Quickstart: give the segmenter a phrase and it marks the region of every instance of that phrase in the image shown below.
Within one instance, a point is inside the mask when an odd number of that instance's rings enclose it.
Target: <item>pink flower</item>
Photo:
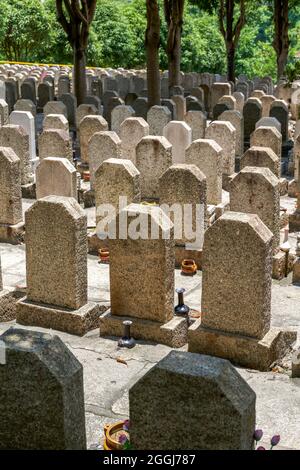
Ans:
[[[273,447],[277,445],[278,445],[278,444],[280,441],[280,435],[274,435],[271,440],[271,446]]]
[[[128,431],[129,431],[130,425],[130,420],[125,420],[123,426],[123,430]]]
[[[120,444],[124,445],[127,441],[127,437],[126,434],[122,434],[118,437],[120,438],[118,439]]]
[[[254,436],[253,436],[255,441],[257,442],[261,440],[263,436],[263,431],[260,429],[259,429],[254,432]]]
[[[256,449],[257,450],[262,451],[267,450],[262,446],[261,446]]]

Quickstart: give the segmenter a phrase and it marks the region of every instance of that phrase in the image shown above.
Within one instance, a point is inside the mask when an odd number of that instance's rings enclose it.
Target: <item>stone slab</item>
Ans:
[[[89,331],[99,327],[99,316],[108,308],[92,302],[89,302],[79,309],[75,310],[64,309],[49,305],[39,304],[28,301],[26,296],[17,302],[17,323],[29,326],[37,326],[66,332],[74,335],[83,336]]]
[[[228,333],[216,330],[201,327],[201,320],[196,320],[190,327],[188,333],[188,350],[191,352],[210,355],[228,359],[233,363],[241,366],[261,371],[266,371],[270,370],[272,364],[282,358],[292,346],[295,342],[297,338],[297,332],[293,331],[283,331],[278,328],[271,328],[262,340]]]
[[[158,322],[125,316],[120,316],[112,315],[110,309],[100,317],[100,336],[102,337],[109,336],[122,337],[124,330],[123,322],[126,320],[132,321],[131,332],[132,336],[136,339],[140,339],[166,345],[175,348],[179,348],[183,346],[187,343],[187,337],[188,327],[186,319],[181,317],[174,317],[168,322],[164,324]]]

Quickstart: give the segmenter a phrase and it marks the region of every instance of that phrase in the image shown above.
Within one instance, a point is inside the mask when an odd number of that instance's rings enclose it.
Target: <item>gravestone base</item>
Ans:
[[[22,194],[22,198],[29,199],[36,199],[36,186],[35,182],[34,182],[24,185],[21,186]]]
[[[17,302],[17,323],[28,326],[36,326],[61,331],[79,336],[83,336],[89,331],[99,327],[99,316],[108,308],[92,302],[89,302],[79,309],[75,310],[66,309],[55,306],[35,303],[28,300],[25,297]]]
[[[280,178],[279,183],[279,188],[280,196],[284,196],[288,194],[288,180],[285,178]]]
[[[188,333],[188,351],[190,352],[215,356],[226,359],[237,365],[261,371],[269,371],[272,364],[285,356],[297,338],[297,332],[293,331],[282,331],[278,328],[271,328],[265,336],[260,340],[253,338],[244,336],[240,336],[218,330],[201,327],[201,320],[196,320],[190,327]]]
[[[222,175],[222,189],[228,192],[229,192],[230,188],[230,184],[232,180],[236,175],[238,173],[234,173],[230,175]]]
[[[180,317],[174,317],[168,322],[164,324],[162,323],[149,320],[126,316],[112,315],[110,309],[100,317],[100,336],[103,337],[112,336],[120,338],[124,333],[123,321],[128,320],[133,321],[131,328],[131,334],[133,338],[144,340],[166,345],[173,348],[179,348],[186,344],[188,339],[188,330],[187,319]]]
[[[185,260],[190,259],[194,260],[197,266],[198,270],[202,270],[202,249],[200,250],[187,250],[185,246],[186,245],[175,245],[175,267],[177,268],[181,268],[182,261]]]
[[[289,215],[289,231],[292,232],[300,232],[300,209],[297,209],[294,213]]]
[[[8,289],[0,291],[0,322],[7,322],[12,321],[16,319],[16,304],[18,300],[24,296],[24,292],[18,290],[12,289]]]
[[[295,284],[300,285],[300,258],[298,258],[294,264],[293,267],[293,284]]]
[[[277,251],[279,252],[273,255],[272,276],[273,279],[280,280],[282,279],[291,272],[293,271],[293,267],[295,259],[295,257],[293,254],[289,253],[288,258],[288,263],[286,257],[286,253],[282,251]]]
[[[299,188],[298,183],[295,179],[292,179],[288,184],[288,196],[292,198],[296,198],[297,196],[298,191],[299,193]]]
[[[25,226],[23,221],[17,224],[13,225],[7,224],[0,224],[0,242],[13,244],[15,245],[20,244],[24,242],[24,238]]]

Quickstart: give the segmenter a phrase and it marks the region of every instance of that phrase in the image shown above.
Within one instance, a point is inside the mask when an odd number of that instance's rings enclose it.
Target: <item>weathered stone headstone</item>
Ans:
[[[64,158],[57,158],[51,157],[42,159],[36,170],[36,198],[40,199],[47,196],[53,195],[77,198],[77,182],[76,169],[70,162],[70,161]]]
[[[207,121],[207,118],[205,114],[201,111],[189,111],[184,115],[184,120],[191,129],[192,131],[192,141],[193,141],[204,138]]]
[[[172,224],[170,220],[159,207],[139,204],[131,204],[119,212],[116,221],[111,222],[116,225],[116,237],[109,239],[110,253],[110,284],[111,310],[100,317],[100,335],[105,336],[109,335],[118,336],[122,335],[123,321],[127,319],[133,319],[132,332],[133,337],[140,338],[178,347],[186,342],[186,319],[179,317],[174,317],[174,236]],[[124,237],[124,229],[128,235]]]
[[[172,160],[173,164],[180,163],[185,163],[185,152],[187,148],[192,142],[192,131],[190,127],[184,122],[180,121],[170,121],[164,129],[163,132],[164,137],[171,143],[172,147]]]
[[[112,111],[111,116],[111,130],[115,132],[119,135],[121,130],[121,125],[125,120],[126,119],[130,117],[134,117],[135,113],[132,107],[124,105],[120,105],[115,107]]]
[[[122,158],[131,160],[135,165],[136,161],[136,148],[141,139],[149,134],[149,126],[147,122],[142,118],[138,117],[128,118],[121,124],[120,136],[122,143]]]
[[[95,173],[94,182],[96,213],[96,221],[97,225],[96,229],[98,237],[102,238],[103,234],[107,236],[108,232],[108,228],[107,224],[113,219],[124,206],[133,203],[140,203],[141,196],[140,185],[140,173],[131,161],[119,158],[109,158],[102,162],[98,167]],[[114,212],[107,217],[106,211],[101,211],[101,206],[107,206],[108,204],[114,207]],[[98,225],[105,217],[105,226],[101,227]],[[122,200],[119,199],[121,196]]]
[[[9,112],[8,105],[5,100],[1,99],[0,100],[0,126],[2,126],[8,124],[9,120]]]
[[[121,140],[115,132],[111,131],[105,131],[101,132],[97,132],[90,138],[88,146],[88,154],[90,174],[91,189],[94,185],[95,174],[98,168],[105,160],[113,158],[113,159],[117,159],[122,157],[122,153]]]
[[[254,392],[246,382],[229,362],[218,358],[179,351],[172,351],[133,385],[129,392],[130,421],[131,425],[130,434],[131,443],[134,449],[153,450],[186,450],[190,449],[207,450],[253,450],[253,435],[255,428],[255,408],[256,396]],[[157,430],[161,430],[158,439]]]
[[[274,127],[266,127],[260,126],[255,130],[251,136],[250,141],[250,146],[263,147],[267,147],[271,148],[278,157],[280,162],[281,160],[282,136],[280,132]]]
[[[73,95],[69,93],[65,94],[62,94],[60,97],[61,102],[63,102],[66,107],[67,111],[67,118],[69,123],[69,127],[72,129],[76,129],[76,118],[77,102],[77,98]],[[89,113],[87,114],[91,114],[93,113]]]
[[[141,117],[145,120],[147,120],[148,106],[148,101],[146,97],[139,97],[132,103],[131,107],[132,106],[135,112],[135,116],[137,117]]]
[[[81,364],[59,337],[43,332],[33,331],[17,328],[9,328],[0,338],[1,343],[5,350],[5,363],[0,366],[0,382],[1,394],[0,411],[2,418],[0,424],[0,448],[18,450],[86,450],[85,416],[84,407],[83,369]]]
[[[202,249],[204,232],[206,227],[205,221],[207,206],[206,183],[206,177],[195,164],[176,164],[169,167],[161,176],[159,180],[159,202],[162,209],[164,204],[168,206],[167,214],[174,224],[174,235],[175,243],[198,250]],[[174,204],[180,211],[170,212],[169,210]],[[189,225],[187,228],[187,218],[186,213],[189,209]]]
[[[277,155],[273,151],[270,147],[255,146],[251,146],[244,154],[241,158],[240,163],[240,169],[247,167],[264,167],[268,168],[273,172],[276,177],[280,178],[280,168],[279,159]]]
[[[186,150],[186,163],[196,165],[206,177],[207,195],[207,204],[219,205],[222,201],[222,172],[223,168],[222,149],[214,140],[204,139],[200,139],[193,142]]]
[[[189,351],[226,358],[237,364],[254,369],[264,371],[268,371],[272,363],[282,357],[296,338],[296,333],[275,328],[270,328],[271,315],[272,257],[272,233],[255,214],[248,214],[236,212],[226,212],[205,233],[203,252],[203,270],[201,311],[202,316],[201,320],[196,320],[189,329]]]
[[[47,129],[42,132],[38,139],[39,157],[41,159],[49,157],[53,157],[66,158],[73,164],[73,158],[72,143],[69,136],[69,133],[63,130],[57,129]]]
[[[48,115],[49,114],[63,114],[67,119],[67,109],[63,102],[59,101],[51,101],[47,103],[44,108],[44,117]]]
[[[172,164],[172,146],[168,140],[164,137],[150,135],[143,138],[136,147],[136,166],[141,174],[140,181],[141,179],[141,195],[142,199],[159,199],[159,178]]]
[[[43,130],[50,129],[58,129],[63,130],[67,132],[69,132],[69,124],[67,119],[64,115],[60,114],[49,114],[44,118],[43,123]]]
[[[227,177],[233,174],[235,169],[235,161],[236,139],[236,130],[230,122],[226,121],[213,121],[207,128],[205,134],[205,139],[210,139],[215,141],[219,144],[222,149],[223,153],[223,167],[222,172],[225,177]]]
[[[279,121],[281,125],[282,141],[284,144],[288,139],[288,130],[289,116],[289,112],[287,104],[283,101],[279,100],[275,100],[271,105],[270,112],[270,117],[274,117],[275,118]]]
[[[55,100],[54,99],[54,91],[53,86],[52,86],[48,83],[42,83],[38,85],[38,108],[42,110],[47,103],[47,102]]]
[[[22,207],[21,184],[21,179],[20,160],[14,151],[10,148],[0,147],[0,241],[7,241],[7,226],[13,226],[22,222]]]
[[[25,213],[26,235],[26,261],[27,297],[17,302],[17,323],[60,330],[74,334],[82,335],[97,326],[99,319],[98,306],[92,302],[87,303],[87,222],[85,213],[78,203],[73,198],[60,196],[48,196],[35,202]],[[59,239],[59,250],[53,250]]]
[[[94,134],[98,132],[108,131],[108,124],[106,120],[102,116],[96,115],[92,115],[90,116],[85,116],[80,122],[79,128],[80,136],[80,148],[81,162],[88,164],[89,161],[88,152],[89,141]]]
[[[229,83],[214,83],[211,88],[211,104],[212,110],[217,103],[218,103],[219,99],[223,97],[225,95],[231,95],[231,87]]]
[[[243,93],[236,91],[238,92],[234,92],[232,96],[236,99],[236,108],[243,116],[243,110],[245,101],[245,97],[244,97]]]
[[[92,116],[99,115],[97,108],[93,105],[87,104],[82,104],[80,105],[79,105],[76,111],[76,123],[78,131],[79,131],[81,122],[86,116]]]
[[[256,124],[256,129],[259,127],[274,127],[279,131],[277,132],[281,133],[281,125],[277,119],[272,117],[262,117]]]
[[[235,129],[236,131],[236,138],[235,155],[236,157],[240,157],[243,153],[244,149],[244,121],[243,116],[239,111],[235,110],[229,110],[224,112],[219,116],[219,120],[222,121],[227,121],[231,123]]]
[[[24,185],[32,183],[33,179],[32,163],[31,162],[29,150],[29,137],[22,126],[18,125],[9,124],[0,128],[0,147],[6,147],[11,148],[20,160],[21,184]]]
[[[35,120],[32,114],[28,112],[22,111],[13,111],[10,116],[9,119],[10,124],[16,125],[20,125],[28,136],[29,142],[29,157],[32,162],[36,159],[36,149],[35,126]]]
[[[21,87],[21,98],[24,99],[30,99],[36,106],[37,101],[36,96],[36,92],[35,85],[34,85],[30,82],[25,80],[22,84]]]
[[[249,148],[250,138],[251,134],[254,132],[257,121],[261,120],[262,114],[262,104],[258,98],[249,98],[245,104],[243,109],[244,125],[244,133],[245,149]]]
[[[25,99],[21,99],[17,101],[14,106],[14,111],[23,111],[30,112],[35,118],[36,114],[36,107],[32,101],[30,100]]]
[[[262,104],[262,117],[269,117],[270,113],[270,109],[272,104],[276,99],[274,96],[270,95],[265,95],[261,97],[260,100]]]
[[[177,95],[172,95],[172,100],[175,104],[176,106],[177,120],[181,121],[185,119],[184,118],[186,113],[186,101],[184,97],[185,96]]]
[[[147,121],[149,125],[150,135],[158,136],[162,136],[164,127],[170,122],[172,118],[170,110],[165,106],[152,106],[149,110],[147,114]]]
[[[244,167],[232,180],[230,186],[230,207],[233,212],[243,212],[253,214],[257,214],[261,220],[269,229],[273,235],[273,247],[275,251],[278,247],[280,242],[280,195],[279,180],[269,168],[263,167]]]

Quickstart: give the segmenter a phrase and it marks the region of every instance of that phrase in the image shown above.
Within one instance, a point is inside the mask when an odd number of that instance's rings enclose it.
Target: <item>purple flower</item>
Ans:
[[[257,429],[254,433],[254,437],[253,435],[255,441],[257,442],[261,440],[263,436],[263,431],[261,429]]]
[[[128,431],[129,431],[130,425],[130,420],[125,420],[123,426],[123,430]]]
[[[262,451],[266,450],[263,446],[259,446],[256,450]]]
[[[126,434],[122,434],[118,437],[120,438],[118,439],[120,444],[124,445],[127,441],[127,437]]]
[[[280,441],[280,435],[274,435],[271,440],[271,446],[273,447],[277,445],[278,445],[278,444]]]

